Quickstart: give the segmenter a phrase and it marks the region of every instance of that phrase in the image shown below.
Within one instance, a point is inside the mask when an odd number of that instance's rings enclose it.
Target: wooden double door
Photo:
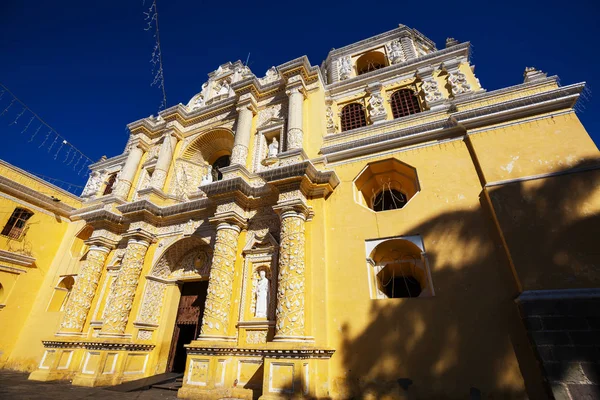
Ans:
[[[167,371],[172,372],[184,372],[187,354],[184,346],[197,338],[200,332],[201,325],[205,302],[207,294],[208,281],[200,281],[198,282],[186,282],[180,287],[181,295],[176,319],[168,362]]]

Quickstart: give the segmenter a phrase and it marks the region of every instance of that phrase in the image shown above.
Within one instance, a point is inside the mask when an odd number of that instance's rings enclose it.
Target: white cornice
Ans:
[[[36,259],[33,257],[13,252],[0,249],[0,262],[8,262],[17,265],[21,266],[30,267],[35,263]]]
[[[59,215],[63,217],[69,217],[70,213],[76,209],[76,208],[61,202],[60,199],[55,200],[51,197],[41,193],[27,186],[23,185],[3,176],[0,176],[0,192],[6,193],[24,201],[32,204],[41,208]],[[68,196],[73,198],[73,195]]]
[[[399,25],[399,27],[394,29],[360,41],[342,47],[338,49],[334,49],[330,51],[326,59],[326,62],[333,58],[366,50],[368,48],[375,46],[381,45],[393,39],[404,36],[414,35],[427,42],[433,47],[435,48],[435,43],[419,32],[404,25]]]
[[[43,179],[29,173],[19,168],[0,159],[0,165],[13,170],[18,173],[28,177],[29,178],[58,192],[62,195],[72,198],[74,200],[81,201],[80,197],[75,195],[48,182]]]

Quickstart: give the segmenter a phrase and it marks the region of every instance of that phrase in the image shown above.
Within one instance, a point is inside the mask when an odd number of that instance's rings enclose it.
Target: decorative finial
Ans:
[[[524,83],[544,79],[547,77],[547,74],[540,70],[534,67],[526,67],[523,75],[524,79]]]
[[[454,38],[450,37],[449,36],[446,40],[446,44],[445,47],[448,48],[456,45],[460,43]]]

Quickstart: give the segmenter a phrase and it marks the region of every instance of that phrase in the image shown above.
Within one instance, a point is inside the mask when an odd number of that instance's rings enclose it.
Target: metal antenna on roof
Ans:
[[[248,64],[250,56],[251,53],[249,51],[245,64],[243,65],[248,66]]]

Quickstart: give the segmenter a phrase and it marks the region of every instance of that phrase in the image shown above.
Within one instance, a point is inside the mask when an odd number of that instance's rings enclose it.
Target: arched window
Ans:
[[[112,193],[114,184],[115,184],[116,179],[117,175],[116,173],[110,175],[106,184],[106,186],[104,190],[103,195],[107,195]]]
[[[212,165],[212,166],[213,181],[218,181],[222,179],[223,175],[220,169],[226,167],[230,165],[230,157],[229,155],[225,155],[218,158]]]
[[[359,75],[363,74],[383,68],[386,66],[386,58],[384,54],[380,52],[376,51],[371,51],[364,54],[357,59],[356,64],[357,74]]]
[[[363,106],[358,103],[352,103],[347,105],[342,109],[341,114],[341,130],[345,131],[365,126],[367,125],[366,118]]]
[[[64,276],[60,281],[56,287],[55,287],[53,295],[47,309],[48,312],[54,312],[63,311],[65,305],[68,300],[70,294],[74,284],[74,278],[71,276]]]
[[[390,99],[391,106],[393,118],[398,118],[417,113],[422,112],[417,97],[413,91],[409,89],[402,89],[393,93]]]
[[[33,214],[33,213],[25,209],[21,208],[15,208],[11,216],[6,224],[3,229],[1,233],[3,235],[13,239],[20,239],[25,229],[26,223]]]
[[[407,201],[406,195],[399,191],[388,187],[379,192],[374,198],[372,208],[375,212],[382,211],[398,209],[404,207]]]

